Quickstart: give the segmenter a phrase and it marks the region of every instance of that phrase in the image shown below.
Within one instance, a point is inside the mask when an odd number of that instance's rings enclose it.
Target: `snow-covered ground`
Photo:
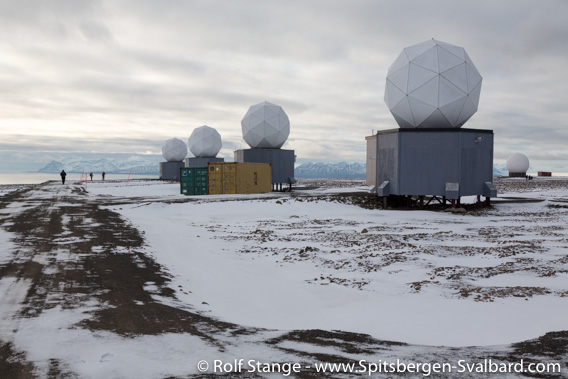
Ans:
[[[179,184],[148,180],[77,183],[48,183],[0,197],[0,371],[1,375],[31,373],[28,377],[131,378],[163,378],[214,373],[213,362],[233,363],[237,359],[302,363],[302,372],[314,372],[314,362],[448,362],[464,359],[476,363],[488,358],[511,364],[523,359],[541,362],[566,362],[568,320],[568,253],[568,180],[529,181],[497,179],[500,195],[491,208],[472,208],[464,214],[436,211],[363,209],[347,200],[370,189],[358,181],[308,181],[294,192],[254,195],[180,196]],[[537,341],[509,344],[538,337]],[[479,377],[475,373],[458,377]]]
[[[377,338],[418,344],[456,346],[503,344],[534,338],[550,331],[568,329],[568,314],[567,215],[566,208],[551,208],[554,199],[568,199],[566,187],[551,191],[522,193],[522,197],[544,199],[541,203],[498,203],[494,208],[463,215],[429,211],[369,210],[352,205],[313,200],[308,196],[323,190],[305,191],[303,196],[271,194],[249,201],[246,197],[196,196],[192,202],[126,204],[112,207],[145,233],[149,253],[174,276],[173,284],[180,300],[225,321],[248,326],[285,330],[318,328],[367,333]],[[177,184],[139,182],[128,186],[123,183],[94,184],[87,189],[92,196],[157,196],[169,199],[183,198]]]

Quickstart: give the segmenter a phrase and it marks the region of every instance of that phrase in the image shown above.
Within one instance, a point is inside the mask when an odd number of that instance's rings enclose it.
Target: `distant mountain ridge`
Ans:
[[[505,164],[495,164],[493,167],[493,176],[506,176],[508,175],[508,171]]]
[[[105,158],[90,160],[79,157],[67,158],[57,161],[53,160],[45,166],[37,171],[41,173],[58,173],[64,170],[69,173],[100,173],[104,171],[109,174],[126,174],[130,173],[134,174],[159,175],[159,160],[138,155],[133,155],[124,160],[118,160]],[[341,162],[337,163],[307,162],[295,168],[295,177],[300,178],[366,178],[366,163],[353,163]],[[508,175],[505,165],[500,165],[494,165],[493,170],[494,176]]]
[[[300,178],[364,178],[366,175],[366,164],[362,163],[349,163],[345,162],[333,163],[325,163],[317,162],[319,163],[307,162],[295,168],[295,177]]]
[[[104,172],[110,174],[126,174],[130,173],[135,174],[159,175],[159,161],[153,159],[149,159],[142,156],[134,155],[124,160],[117,160],[105,158],[92,160],[88,160],[83,158],[66,158],[60,161],[52,161],[37,171],[41,173],[58,173],[64,170],[69,173],[99,173]]]

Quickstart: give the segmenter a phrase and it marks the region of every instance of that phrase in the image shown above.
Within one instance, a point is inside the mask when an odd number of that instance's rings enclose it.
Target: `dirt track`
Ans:
[[[277,338],[267,331],[248,328],[220,321],[182,306],[176,307],[175,290],[169,287],[168,272],[143,252],[144,239],[137,230],[117,214],[106,209],[86,195],[81,187],[73,184],[63,185],[48,183],[12,192],[0,198],[0,226],[14,236],[14,249],[9,252],[10,259],[0,263],[0,280],[10,284],[0,298],[0,332],[0,378],[28,378],[43,377],[45,373],[38,373],[36,366],[14,343],[14,337],[18,332],[19,319],[37,317],[43,312],[58,306],[64,309],[89,306],[91,310],[90,318],[69,327],[108,331],[122,336],[157,335],[164,333],[186,333],[196,336],[221,351],[232,345],[238,347],[239,336],[247,335],[249,339],[269,350],[275,349],[295,359],[326,362],[351,362],[353,354],[385,352],[408,360],[433,361],[456,356],[481,360],[490,356],[497,360],[512,361],[522,358],[538,361],[557,360],[568,362],[568,332],[550,333],[540,339],[500,348],[472,348],[416,347],[400,343],[380,341],[364,335],[334,331],[309,330],[283,333]],[[49,363],[48,377],[78,377],[76,373],[66,370],[66,363],[53,359]],[[285,343],[299,341],[314,347],[313,353],[286,347]],[[339,354],[321,354],[318,347],[333,347]],[[317,376],[307,371],[301,377]]]

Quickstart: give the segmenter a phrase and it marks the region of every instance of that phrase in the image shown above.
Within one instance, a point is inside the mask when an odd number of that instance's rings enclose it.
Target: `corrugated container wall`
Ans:
[[[208,194],[208,171],[206,167],[200,168],[186,168],[184,167],[180,169],[180,193],[186,195],[204,195]]]
[[[271,184],[272,172],[270,164],[262,163],[252,163],[232,162],[212,163],[208,163],[208,184],[209,194],[246,194],[271,192]]]
[[[293,150],[256,148],[258,149],[245,149],[234,151],[234,162],[259,163],[270,163],[272,170],[272,184],[292,184],[296,182],[294,175],[295,154]]]

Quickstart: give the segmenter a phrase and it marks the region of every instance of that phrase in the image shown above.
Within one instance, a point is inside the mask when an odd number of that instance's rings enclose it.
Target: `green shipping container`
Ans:
[[[188,168],[184,167],[180,169],[180,193],[186,195],[204,195],[208,194],[208,172],[206,167],[198,167]]]

